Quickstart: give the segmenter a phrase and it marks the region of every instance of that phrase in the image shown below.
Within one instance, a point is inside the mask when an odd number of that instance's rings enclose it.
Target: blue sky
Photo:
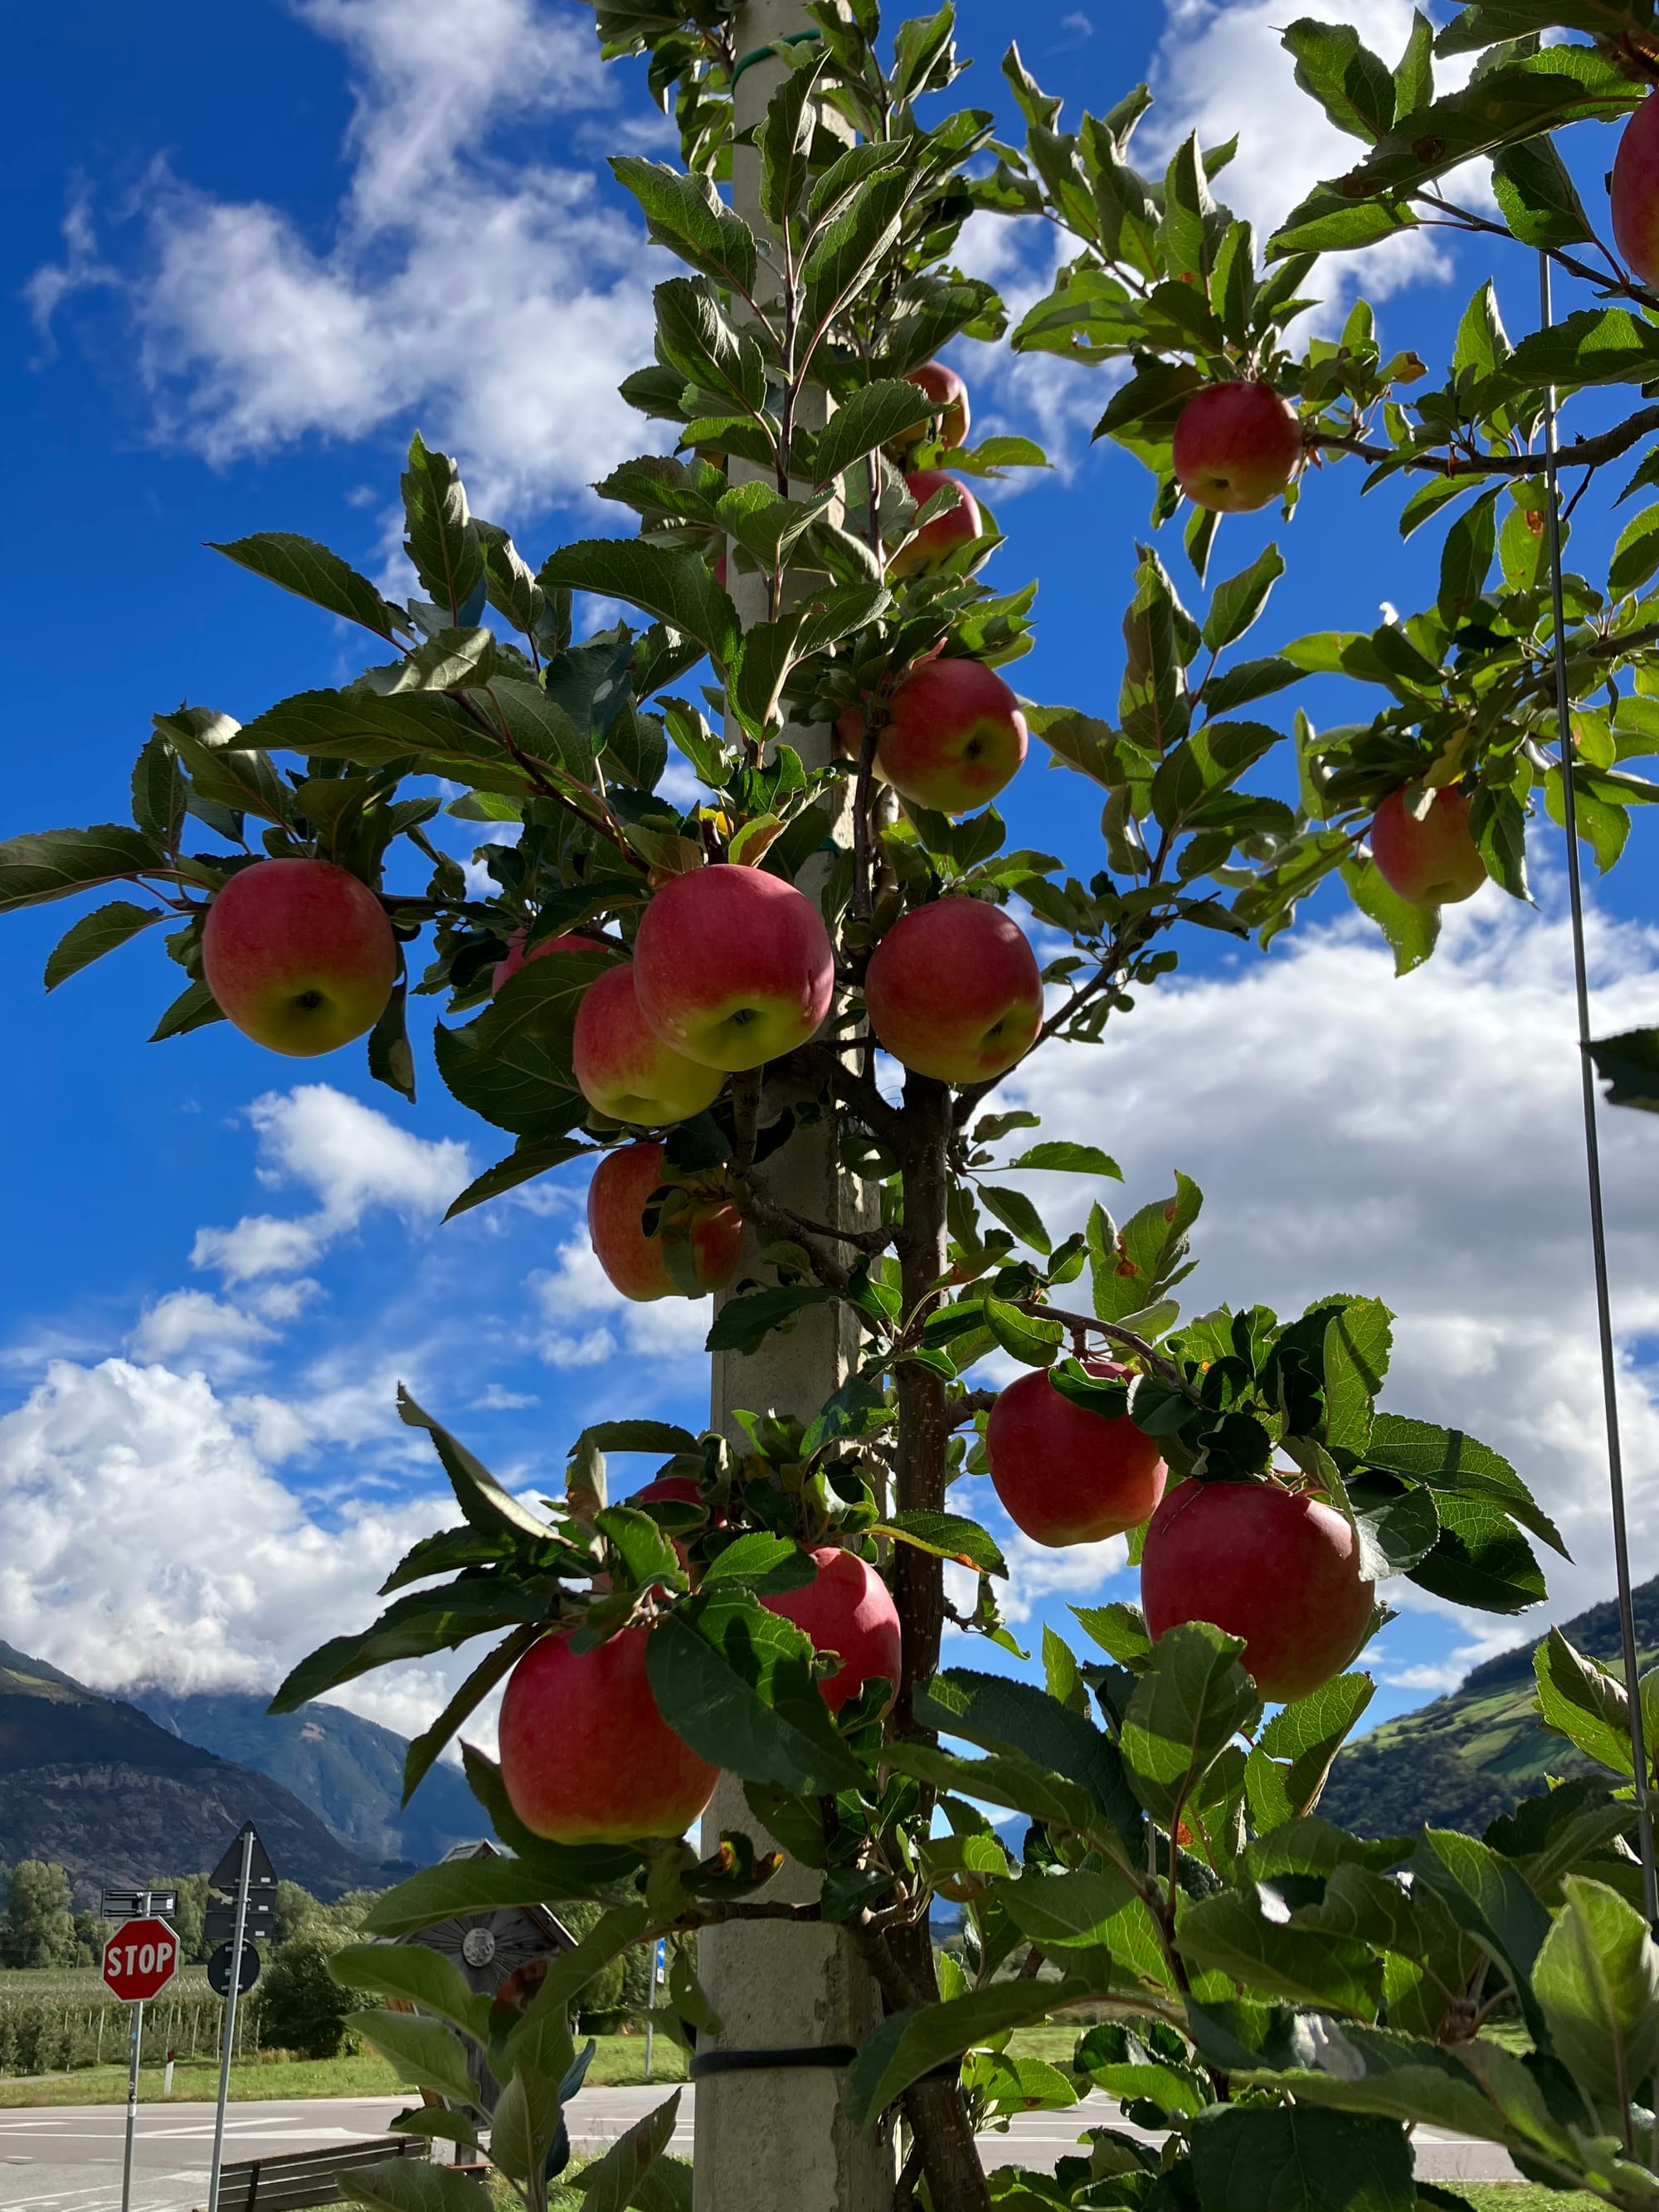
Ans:
[[[412,429],[460,455],[479,510],[513,527],[527,553],[626,523],[581,488],[647,440],[609,388],[648,354],[648,285],[667,272],[602,173],[605,149],[664,145],[635,75],[598,71],[586,12],[561,0],[472,0],[465,49],[449,46],[443,0],[252,0],[233,10],[173,0],[157,17],[86,0],[38,17],[17,56],[1,364],[10,439],[12,659],[4,831],[125,816],[127,775],[154,713],[186,700],[238,715],[361,665],[340,629],[207,552],[204,541],[281,527],[317,537],[396,584],[395,477]],[[581,1250],[580,1175],[439,1227],[447,1198],[508,1144],[449,1101],[423,1050],[416,1107],[372,1085],[355,1050],[305,1066],[266,1056],[224,1024],[160,1048],[143,1042],[178,978],[154,945],[129,948],[46,999],[40,969],[73,906],[8,917],[0,944],[11,1077],[2,1105],[10,1267],[0,1284],[0,1635],[95,1680],[264,1685],[312,1644],[364,1618],[391,1559],[434,1516],[431,1462],[390,1412],[399,1376],[515,1482],[557,1484],[566,1442],[584,1420],[647,1409],[699,1419],[707,1307],[618,1310]],[[1329,1289],[1381,1291],[1401,1312],[1394,1407],[1463,1425],[1509,1452],[1562,1516],[1577,1561],[1554,1577],[1559,1613],[1609,1590],[1559,866],[1545,837],[1532,915],[1489,889],[1455,918],[1431,967],[1397,985],[1376,940],[1328,901],[1266,957],[1200,939],[1182,975],[1098,1054],[1064,1053],[1039,1079],[1049,1133],[1087,1136],[1124,1163],[1126,1210],[1193,1171],[1207,1188],[1191,1304],[1263,1297],[1287,1310]],[[1000,582],[1040,577],[1038,646],[1016,678],[1030,696],[1112,712],[1121,612],[1151,483],[1126,455],[1089,447],[1100,377],[964,347],[979,423],[1045,436],[1057,471],[998,495]],[[1100,109],[1149,72],[1161,97],[1149,134],[1247,135],[1224,195],[1263,225],[1346,153],[1289,82],[1270,0],[1140,0],[1071,10],[1049,1],[1018,11],[1025,60],[1045,86]],[[1400,544],[1387,493],[1362,505],[1352,465],[1310,479],[1295,519],[1229,522],[1212,574],[1229,574],[1275,534],[1291,563],[1257,635],[1266,644],[1432,597],[1438,532]],[[1654,1325],[1652,1126],[1615,1115],[1607,1133],[1639,1566],[1651,1563],[1659,1409],[1642,1355]],[[1535,313],[1532,263],[1423,242],[1365,267],[1385,341],[1441,361],[1469,291],[1492,272],[1512,333]],[[1630,856],[1596,902],[1598,1028],[1659,1018],[1650,831],[1638,819]],[[1490,1646],[1493,1631],[1413,1595],[1379,1650],[1380,1712],[1414,1704]],[[1015,837],[1097,866],[1091,803],[1036,750],[1006,805]],[[1022,1634],[1075,1601],[1133,1593],[1117,1553],[1042,1555],[1014,1553]],[[1016,298],[1039,289],[1047,241],[988,222],[967,251]],[[439,1702],[447,1674],[426,1668],[354,1692],[354,1705],[408,1729]],[[963,95],[996,103],[1009,9],[970,0],[961,46],[979,58]],[[1400,0],[1330,6],[1392,58],[1410,21]],[[1593,204],[1613,140],[1589,131],[1574,155]],[[1355,703],[1308,686],[1316,720],[1343,720]],[[1583,539],[1606,542],[1605,502],[1586,502]],[[1346,300],[1357,270],[1327,269],[1327,295]],[[1173,532],[1164,556],[1196,598]]]

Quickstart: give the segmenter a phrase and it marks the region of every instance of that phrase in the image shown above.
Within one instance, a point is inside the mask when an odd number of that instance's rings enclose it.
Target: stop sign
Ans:
[[[179,1962],[179,1942],[173,1929],[160,1917],[139,1917],[126,1921],[106,1942],[102,1957],[101,1972],[105,1982],[118,1998],[131,2002],[155,1998],[171,1979]]]

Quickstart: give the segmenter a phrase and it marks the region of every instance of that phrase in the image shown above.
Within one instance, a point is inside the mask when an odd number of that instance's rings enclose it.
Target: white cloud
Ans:
[[[376,1110],[325,1085],[315,1084],[259,1097],[247,1111],[260,1143],[260,1180],[270,1187],[295,1182],[308,1188],[320,1201],[318,1212],[304,1217],[245,1216],[229,1229],[206,1227],[198,1231],[191,1255],[194,1267],[216,1269],[234,1283],[310,1267],[330,1243],[355,1228],[371,1207],[386,1207],[416,1223],[437,1218],[471,1178],[468,1148],[456,1140],[421,1139]]]
[[[1195,1176],[1210,1196],[1193,1239],[1200,1269],[1181,1294],[1189,1311],[1262,1300],[1287,1314],[1333,1289],[1381,1294],[1399,1316],[1386,1403],[1401,1412],[1465,1428],[1510,1456],[1559,1522],[1575,1563],[1544,1557],[1557,1617],[1611,1593],[1612,1573],[1567,938],[1563,923],[1530,916],[1491,890],[1449,915],[1443,949],[1424,970],[1397,981],[1383,949],[1354,924],[1305,935],[1266,961],[1242,958],[1234,972],[1151,995],[1098,1051],[1065,1047],[1047,1058],[1029,1099],[1044,1113],[1044,1133],[1100,1143],[1124,1165],[1127,1185],[1099,1188],[1113,1212],[1126,1212],[1168,1189],[1176,1167]],[[1635,1348],[1659,1323],[1649,1260],[1659,1224],[1654,1126],[1647,1116],[1603,1109],[1602,1123],[1633,1553],[1650,1562],[1659,1531],[1659,1389]],[[1592,916],[1595,1028],[1601,1034],[1659,1018],[1659,934]],[[1471,1660],[1533,1629],[1462,1614]],[[1057,1215],[1085,1202],[1035,1176],[1029,1185]],[[1452,1611],[1399,1582],[1389,1598],[1416,1610]]]
[[[146,1308],[129,1340],[130,1352],[140,1361],[169,1362],[187,1352],[210,1371],[222,1376],[244,1373],[258,1364],[257,1349],[273,1342],[276,1332],[261,1318],[198,1290],[180,1290],[168,1293]]]
[[[540,1402],[535,1395],[514,1391],[498,1382],[492,1382],[472,1401],[472,1409],[479,1411],[513,1411],[526,1409]]]
[[[584,1229],[561,1247],[556,1268],[533,1273],[526,1283],[550,1327],[541,1343],[541,1357],[557,1369],[599,1365],[622,1352],[661,1363],[683,1363],[701,1359],[713,1312],[711,1301],[671,1297],[647,1303],[630,1302],[614,1289],[602,1270]]]
[[[602,106],[610,99],[589,20],[531,0],[471,0],[462,37],[447,0],[292,0],[301,21],[347,51],[356,104],[346,148],[352,173],[329,243],[319,248],[282,206],[215,199],[157,163],[134,203],[144,243],[116,276],[82,194],[71,204],[63,264],[38,270],[28,290],[41,328],[73,291],[114,285],[124,294],[139,338],[139,357],[163,433],[218,464],[270,451],[313,434],[353,439],[423,413],[429,434],[459,453],[483,508],[536,507],[573,495],[647,438],[614,387],[651,353],[650,265],[638,227],[598,197],[592,172],[510,159],[502,143],[514,128]]]

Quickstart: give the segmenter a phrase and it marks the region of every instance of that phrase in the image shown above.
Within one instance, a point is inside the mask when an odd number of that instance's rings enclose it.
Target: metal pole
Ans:
[[[122,2184],[121,2212],[130,2212],[143,2027],[145,2001],[138,1999],[132,2007],[130,2038],[130,2062]]]
[[[1611,1313],[1593,1064],[1589,1054],[1589,1018],[1583,896],[1574,782],[1575,749],[1565,659],[1556,399],[1553,386],[1546,393],[1545,451],[1553,639],[1553,642],[1580,1061],[1583,1133],[1608,1462],[1612,1527],[1644,1900],[1649,1923],[1659,1923],[1659,1886],[1638,1671],[1617,1389],[1616,1353]],[[1552,321],[1551,274],[1547,254],[1540,251],[1540,322],[1547,328]]]
[[[659,1964],[664,1939],[659,1938],[652,1948],[648,1989],[644,2073],[645,2081],[648,2085],[652,2079],[654,2015],[657,1996]]]
[[[207,2212],[218,2212],[225,2122],[234,2035],[254,1836],[251,1824],[244,1832],[225,2019],[222,2033],[220,2075],[216,2115]]]

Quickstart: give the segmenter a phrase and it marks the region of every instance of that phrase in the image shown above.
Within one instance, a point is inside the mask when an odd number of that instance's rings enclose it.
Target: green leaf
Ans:
[[[1659,373],[1659,332],[1621,308],[1580,309],[1521,338],[1494,383],[1500,391],[1524,392],[1546,384],[1580,386],[1644,380]]]
[[[1316,1801],[1335,1755],[1375,1694],[1376,1682],[1364,1673],[1350,1673],[1334,1679],[1284,1707],[1264,1727],[1247,1764],[1246,1792],[1257,1827],[1266,1829],[1308,1814]]]
[[[971,1567],[980,1573],[1006,1577],[1008,1570],[1001,1552],[988,1533],[975,1522],[947,1512],[921,1509],[910,1509],[892,1513],[869,1533],[891,1534],[929,1553]]]
[[[1276,545],[1269,544],[1246,569],[1217,585],[1203,627],[1203,642],[1214,653],[1235,642],[1249,630],[1262,611],[1274,582],[1284,574],[1285,564]]]
[[[1494,507],[1503,487],[1495,486],[1475,500],[1454,520],[1443,548],[1437,609],[1448,626],[1455,629],[1481,597],[1496,547],[1497,527]]]
[[[0,912],[50,901],[100,884],[143,874],[169,872],[166,852],[140,830],[122,825],[100,826],[24,834],[0,842]]]
[[[1118,1663],[1139,1670],[1154,1649],[1139,1607],[1123,1601],[1115,1601],[1100,1607],[1069,1607],[1090,1637]]]
[[[1126,1872],[1108,1866],[1068,1873],[1026,1873],[1018,1881],[998,1885],[997,1898],[1024,1936],[1046,1947],[1088,1946],[1109,1947],[1109,1925],[1124,1905],[1139,1894]]]
[[[432,2088],[463,2107],[477,2108],[479,2092],[468,2074],[464,2047],[459,2038],[438,2020],[418,2017],[410,2012],[376,2010],[349,2014],[349,2027],[389,2059],[400,2077],[424,2088]]]
[[[745,1779],[811,1796],[856,1786],[863,1771],[836,1730],[812,1674],[812,1643],[802,1632],[741,1593],[728,1593],[718,1586],[660,1618],[647,1645],[647,1673],[664,1720],[701,1756]]]
[[[1641,588],[1659,569],[1659,504],[1641,510],[1624,526],[1615,546],[1608,572],[1608,590],[1613,596],[1620,597]]]
[[[985,1323],[1003,1350],[1031,1368],[1050,1365],[1060,1350],[1065,1334],[1061,1324],[1023,1313],[1018,1308],[993,1297],[985,1299],[983,1308]]]
[[[750,1531],[728,1544],[703,1571],[700,1588],[732,1587],[765,1595],[787,1589],[804,1587],[814,1578],[816,1571],[807,1554],[793,1541],[760,1531]]]
[[[1269,240],[1267,258],[1275,261],[1309,254],[1361,250],[1399,233],[1417,228],[1417,218],[1405,201],[1350,198],[1322,184],[1290,214],[1282,228]]]
[[[736,610],[699,552],[674,553],[635,539],[589,539],[561,549],[544,565],[540,579],[545,586],[565,586],[629,602],[702,643],[720,669],[738,653],[741,633]]]
[[[1606,1087],[1605,1095],[1609,1103],[1659,1111],[1659,1028],[1630,1030],[1589,1043],[1588,1050]]]
[[[408,467],[401,479],[406,522],[404,549],[427,594],[456,626],[475,618],[471,604],[484,592],[485,578],[483,550],[455,463],[447,455],[428,449],[417,431],[410,444]]]
[[[1490,1499],[1565,1558],[1568,1554],[1554,1524],[1536,1504],[1521,1478],[1499,1454],[1465,1433],[1385,1412],[1374,1419],[1365,1455],[1366,1464],[1424,1484],[1436,1492]]]
[[[425,1656],[455,1647],[476,1636],[543,1619],[546,1603],[539,1594],[518,1583],[483,1575],[437,1589],[411,1592],[392,1605],[363,1632],[331,1638],[292,1668],[267,1707],[275,1714],[292,1711],[339,1684],[399,1659]]]
[[[1560,248],[1589,241],[1595,235],[1571,175],[1551,137],[1541,137],[1500,150],[1492,165],[1492,190],[1511,233],[1522,244],[1540,249]]]
[[[1610,2132],[1624,2133],[1627,2106],[1659,2064],[1659,1954],[1642,1914],[1603,1883],[1570,1873],[1562,1879],[1563,1910],[1555,1917],[1533,1967],[1533,1988],[1556,2053],[1601,2110]]]
[[[1016,1981],[999,1984],[943,2003],[895,2012],[866,2038],[852,2065],[849,2080],[850,2100],[855,2124],[867,2127],[914,2082],[988,2039],[1042,2019],[1051,2005],[1062,2001],[1052,1984]]]
[[[971,1669],[951,1668],[936,1676],[915,1694],[915,1709],[918,1722],[947,1734],[1052,1771],[1079,1788],[1132,1848],[1137,1846],[1145,1826],[1140,1809],[1127,1784],[1118,1749],[1089,1720],[1031,1685]]]
[[[176,1036],[186,1034],[225,1018],[205,981],[198,981],[190,983],[164,1012],[150,1037],[149,1042],[161,1042]]]
[[[1590,1759],[1620,1774],[1631,1776],[1633,1765],[1627,1695],[1622,1680],[1575,1649],[1558,1628],[1552,1628],[1533,1654],[1539,1714],[1545,1727],[1566,1738]]]
[[[1443,1902],[1460,1928],[1474,1937],[1510,1972],[1523,2011],[1535,2032],[1540,2018],[1528,1992],[1528,1977],[1550,1923],[1550,1915],[1516,1868],[1486,1844],[1453,1831],[1426,1828],[1419,1838],[1409,1865],[1414,1880]]]
[[[571,2185],[583,2194],[585,2212],[623,2212],[642,2202],[639,2193],[652,2169],[662,2157],[673,2135],[682,2094],[678,2089],[664,2103],[636,2122],[611,2144],[603,2155],[574,2176]]]
[[[482,2043],[488,2040],[489,1996],[473,1991],[452,1959],[423,1945],[362,1943],[346,1945],[329,1957],[329,1972],[343,1989],[359,1989],[407,2000]]]
[[[1529,1545],[1499,1508],[1482,1499],[1443,1495],[1437,1502],[1442,1532],[1433,1548],[1409,1572],[1409,1578],[1423,1588],[1457,1603],[1502,1613],[1516,1613],[1543,1600],[1547,1593],[1544,1577]]]
[[[1172,1826],[1205,1773],[1235,1734],[1252,1728],[1262,1710],[1260,1693],[1238,1659],[1243,1644],[1206,1623],[1193,1622],[1175,1626],[1158,1639],[1131,1696],[1120,1740],[1127,1779],[1140,1803],[1166,1826]]]
[[[1355,1299],[1334,1316],[1325,1329],[1322,1349],[1325,1420],[1322,1439],[1329,1449],[1363,1454],[1370,1429],[1373,1403],[1386,1374],[1391,1345],[1392,1315],[1379,1299]]]
[[[859,388],[837,409],[813,444],[811,459],[812,479],[820,484],[828,483],[857,461],[916,429],[927,419],[927,402],[916,386],[900,379],[881,379]]]
[[[168,849],[174,848],[186,817],[187,787],[173,752],[154,734],[144,744],[133,769],[131,781],[133,820],[142,832]]]
[[[262,532],[228,543],[210,544],[210,547],[251,572],[342,618],[356,623],[387,639],[408,626],[406,618],[384,599],[376,587],[328,548],[312,539],[287,532]]]
[[[447,1221],[593,1149],[576,1139],[560,1137],[521,1139],[513,1154],[492,1166],[471,1183],[451,1202],[443,1218]]]
[[[711,177],[638,156],[611,156],[609,165],[619,182],[635,197],[646,217],[648,234],[680,258],[720,283],[747,294],[754,289],[757,264],[756,240],[747,223],[724,203]]]
[[[153,717],[155,732],[173,749],[190,774],[196,798],[237,812],[250,812],[275,823],[287,823],[293,812],[293,791],[264,753],[246,743],[240,725],[228,716],[204,709],[182,708],[174,714]]]
[[[1394,955],[1396,976],[1410,974],[1431,957],[1440,933],[1440,908],[1413,904],[1401,897],[1386,882],[1370,859],[1343,861],[1340,872],[1356,907],[1379,926]]]
[[[495,1480],[469,1449],[428,1414],[400,1384],[398,1393],[398,1415],[405,1425],[428,1431],[465,1518],[473,1526],[511,1537],[526,1537],[540,1545],[553,1533],[548,1522],[523,1505]]]
[[[1035,1170],[1085,1174],[1122,1180],[1121,1169],[1097,1146],[1068,1140],[1045,1140],[1024,1151],[1019,1157],[1006,1164],[1008,1171]]]
[[[48,991],[165,916],[165,910],[118,901],[106,904],[79,918],[55,946],[46,964],[44,981]]]
[[[986,1208],[1033,1249],[1045,1255],[1052,1252],[1054,1243],[1034,1203],[1022,1192],[981,1183],[978,1187],[978,1195]]]
[[[638,1866],[636,1854],[620,1847],[567,1847],[544,1843],[534,1856],[446,1862],[420,1872],[377,1897],[363,1921],[366,1932],[392,1937],[422,1932],[442,1920],[586,1895],[595,1884],[625,1878]]]
[[[1177,1946],[1190,1966],[1218,1969],[1244,1983],[1249,1988],[1373,2020],[1381,1997],[1382,1966],[1366,1945],[1352,1938],[1320,1929],[1267,1918],[1255,1899],[1224,1892],[1188,1905],[1177,1928]]]
[[[1413,2212],[1418,2202],[1410,2142],[1400,2124],[1389,2119],[1314,2109],[1220,2105],[1199,2114],[1190,2130],[1192,2174],[1202,2212]]]
[[[1385,63],[1363,46],[1356,31],[1349,26],[1301,19],[1280,33],[1280,42],[1296,60],[1295,79],[1301,89],[1316,100],[1336,127],[1371,144],[1390,128],[1395,121],[1396,98],[1395,82]]]
[[[802,1285],[772,1288],[729,1298],[720,1306],[705,1340],[708,1352],[732,1351],[746,1355],[753,1354],[770,1333],[786,1326],[805,1310],[831,1301],[835,1293],[821,1286]]]

